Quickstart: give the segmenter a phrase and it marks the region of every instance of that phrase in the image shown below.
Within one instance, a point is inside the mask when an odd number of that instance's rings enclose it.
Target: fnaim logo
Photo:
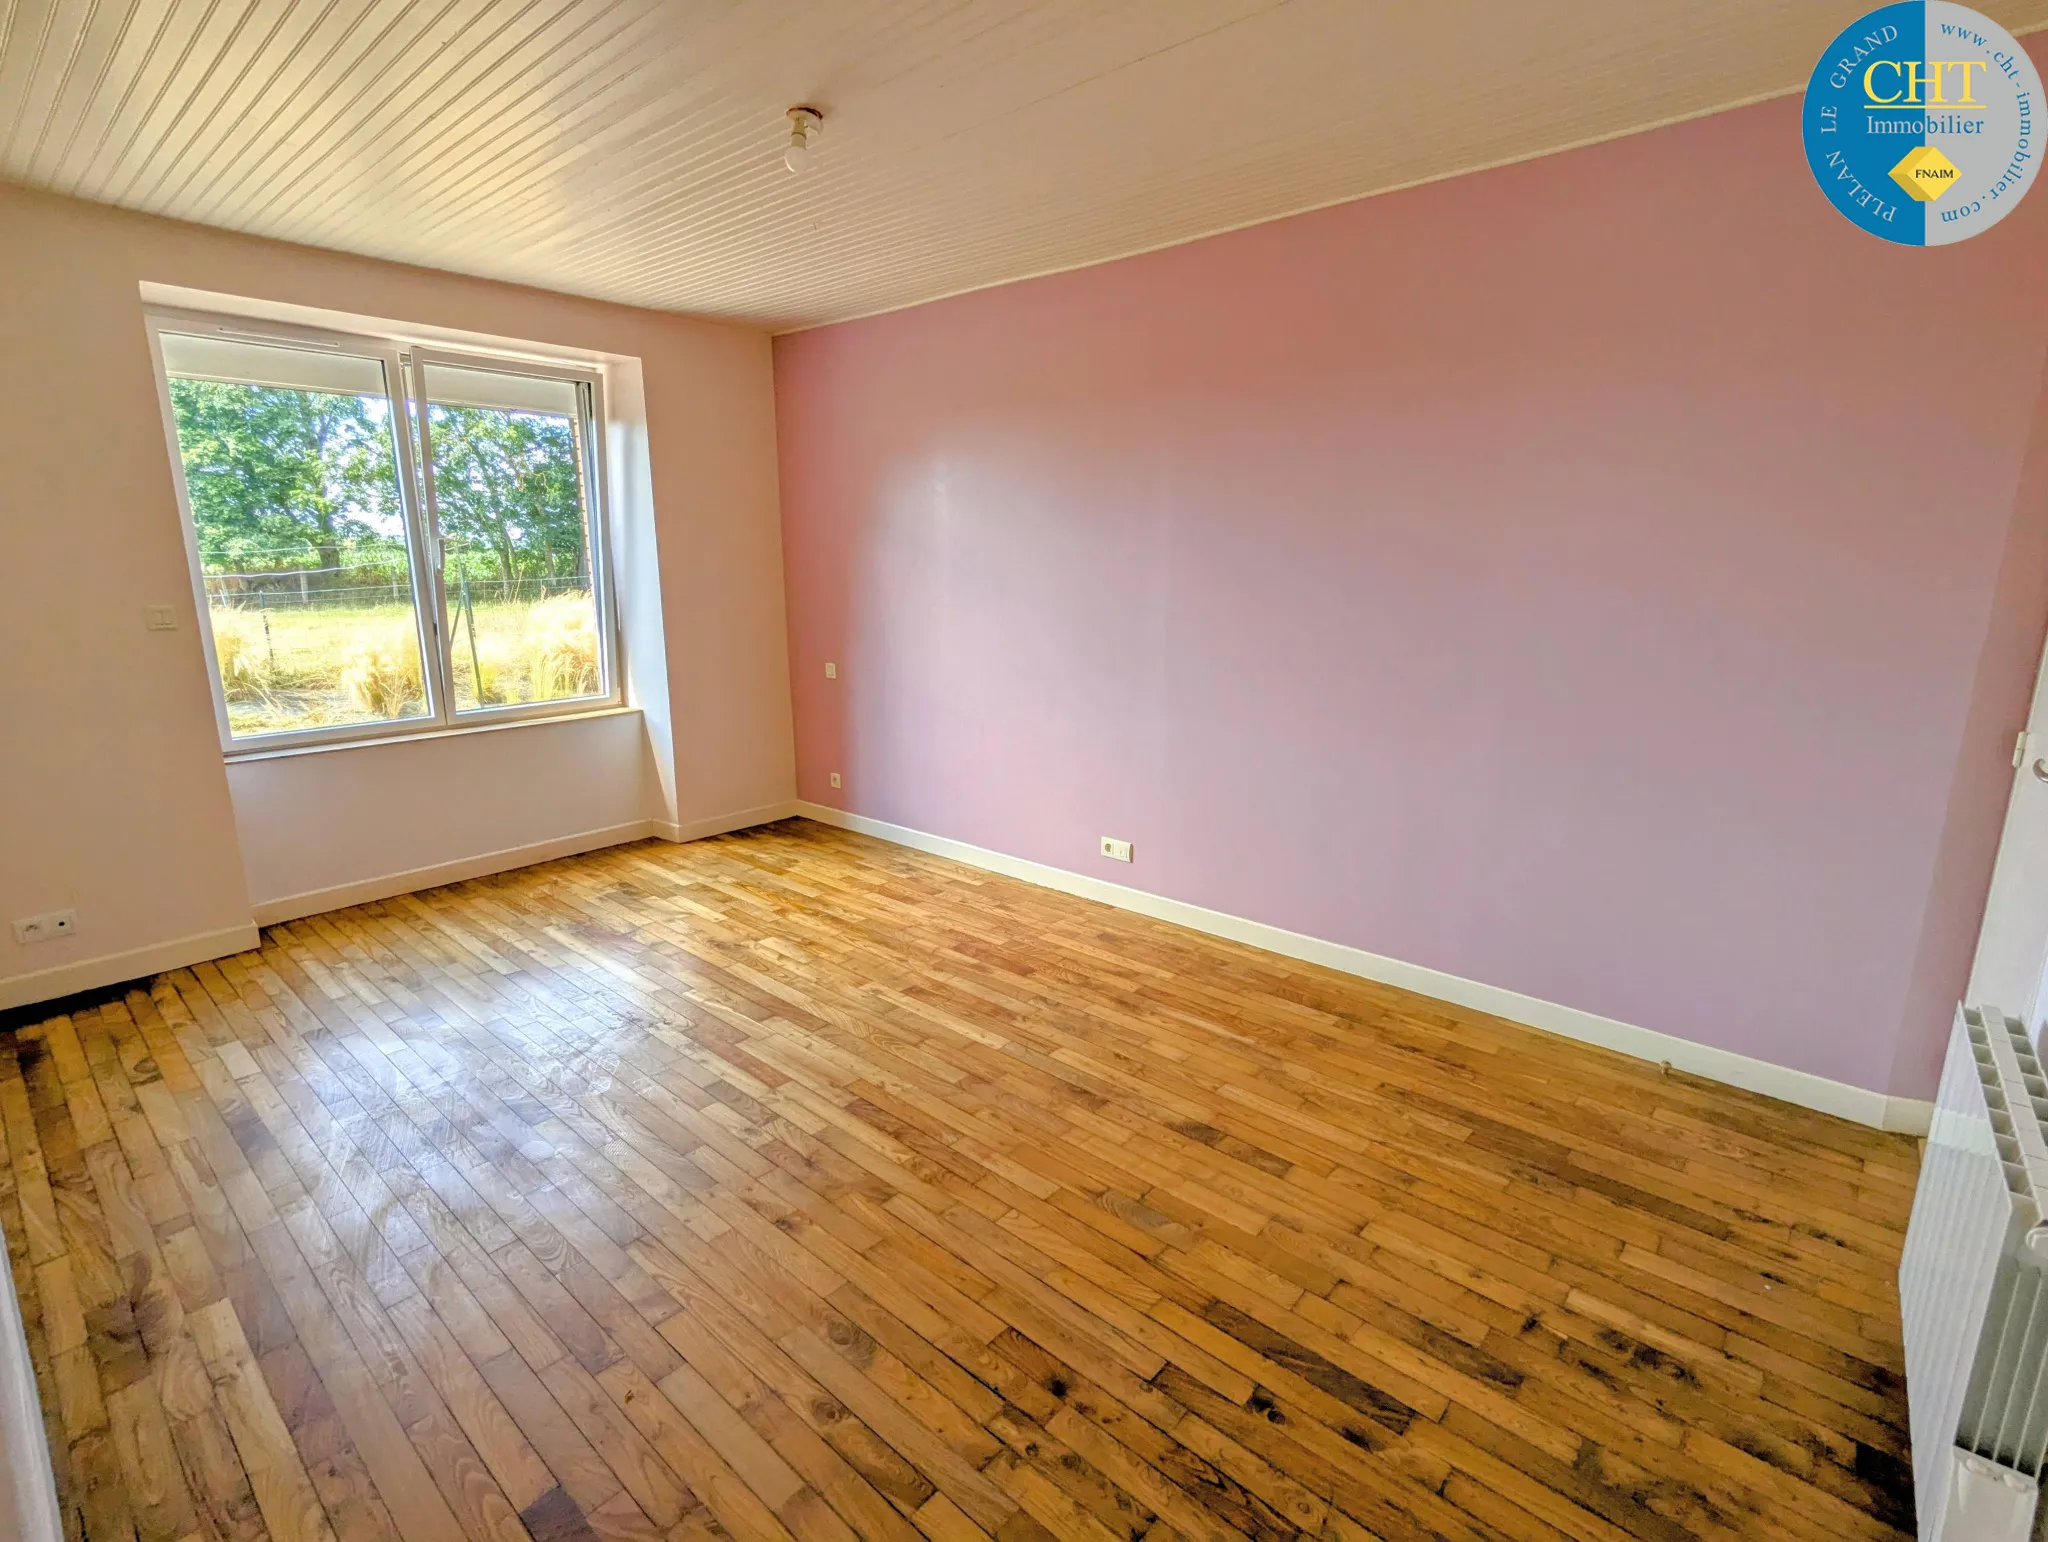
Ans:
[[[1873,11],[1839,35],[1813,71],[1804,103],[1803,134],[1810,166],[1823,192],[1843,215],[1875,236],[1906,245],[1947,245],[1982,233],[2010,212],[2031,185],[2040,155],[2041,80],[2028,54],[2008,32],[1972,9],[1940,0],[1912,0]]]

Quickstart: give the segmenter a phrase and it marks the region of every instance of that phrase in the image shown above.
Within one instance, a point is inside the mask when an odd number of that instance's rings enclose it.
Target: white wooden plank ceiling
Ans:
[[[1871,0],[723,0],[0,0],[0,178],[217,226],[644,305],[733,317],[781,329],[839,319],[1136,251],[1799,88],[1823,45]],[[802,102],[824,110],[827,133],[806,175],[785,172],[786,108]],[[2017,31],[2048,24],[2048,0],[1988,0],[1982,7]]]

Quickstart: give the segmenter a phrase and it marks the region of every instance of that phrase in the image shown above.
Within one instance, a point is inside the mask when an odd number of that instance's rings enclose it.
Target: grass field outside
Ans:
[[[267,606],[217,602],[210,608],[214,639],[231,729],[236,738],[290,730],[396,720],[426,715],[421,656],[413,609],[404,603],[343,606],[277,604],[274,598]],[[541,599],[482,602],[451,616],[457,709],[570,699],[596,694],[602,686],[595,604],[589,591],[572,591]]]

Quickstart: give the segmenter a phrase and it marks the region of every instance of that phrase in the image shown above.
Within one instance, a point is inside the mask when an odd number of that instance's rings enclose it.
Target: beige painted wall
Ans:
[[[673,823],[663,806],[644,714],[633,712],[561,719],[478,731],[382,741],[339,750],[231,762],[227,767],[251,903],[263,924],[648,835]]]
[[[0,353],[9,377],[0,425],[0,920],[67,906],[80,912],[78,935],[24,949],[0,926],[0,1006],[135,975],[247,943],[254,903],[570,837],[639,817],[688,833],[771,808],[794,795],[768,339],[746,330],[236,236],[0,185]],[[546,344],[639,361],[625,405],[645,433],[615,453],[614,477],[649,494],[649,526],[622,537],[619,588],[642,713],[626,725],[513,728],[409,748],[381,746],[237,765],[232,782],[219,750],[142,310],[144,283]],[[179,630],[145,631],[144,606],[174,604]],[[330,831],[309,839],[301,812],[324,808]]]

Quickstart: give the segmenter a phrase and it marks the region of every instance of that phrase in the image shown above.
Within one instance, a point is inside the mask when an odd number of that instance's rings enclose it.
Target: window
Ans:
[[[152,313],[224,743],[230,752],[405,733],[611,705],[619,699],[603,539],[601,377],[590,371],[186,313]]]

